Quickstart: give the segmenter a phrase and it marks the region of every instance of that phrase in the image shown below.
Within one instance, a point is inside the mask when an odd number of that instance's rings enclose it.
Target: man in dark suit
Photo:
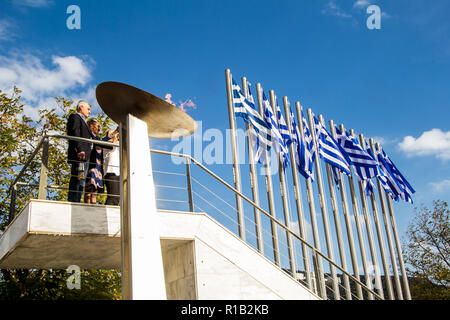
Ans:
[[[68,151],[68,161],[71,168],[71,176],[69,186],[68,201],[73,202],[80,202],[85,185],[85,181],[89,163],[90,155],[93,146],[92,143],[69,140]],[[77,105],[77,112],[69,116],[67,124],[67,134],[70,136],[92,139],[93,135],[88,126],[86,121],[90,114],[91,106],[86,101],[80,100]]]

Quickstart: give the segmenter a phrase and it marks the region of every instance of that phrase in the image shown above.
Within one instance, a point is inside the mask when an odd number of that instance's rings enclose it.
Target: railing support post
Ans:
[[[190,160],[189,158],[185,158],[186,160],[186,169],[187,185],[188,195],[189,207],[189,211],[191,212],[195,211],[194,210],[193,194],[192,189],[191,175],[190,164]]]
[[[40,173],[39,184],[38,199],[41,199],[46,200],[47,196],[48,173],[48,157],[49,145],[49,141],[48,137],[45,137],[43,142],[42,157]]]
[[[11,189],[10,206],[9,214],[8,219],[8,224],[11,223],[14,218],[15,214],[16,198],[17,192],[17,188],[16,184],[14,184]]]

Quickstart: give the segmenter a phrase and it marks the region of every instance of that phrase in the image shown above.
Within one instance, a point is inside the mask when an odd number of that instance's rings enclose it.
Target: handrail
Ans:
[[[312,250],[315,254],[320,256],[338,269],[359,285],[377,298],[383,301],[383,298],[359,280],[350,274],[344,269],[313,246],[300,236],[295,233],[288,227],[283,224],[273,217],[269,213],[236,189],[202,164],[190,155],[154,149],[150,149],[150,152],[160,154],[175,156],[187,159],[192,162],[236,194],[238,195],[255,208],[267,216],[270,220],[278,225],[287,232]],[[15,180],[12,182],[8,192],[12,190],[18,182],[23,173],[34,158],[42,146],[45,140],[49,138],[53,138],[70,140],[93,143],[104,146],[115,147],[119,147],[120,144],[71,136],[58,134],[48,133],[43,136],[32,154],[22,168]]]
[[[14,185],[16,185],[19,179],[20,179],[24,172],[28,167],[28,166],[34,158],[42,146],[47,136],[44,135],[39,142],[35,149],[31,155],[27,160],[20,171],[19,172],[17,176],[11,184],[9,190],[8,188],[8,193],[10,193]]]
[[[332,260],[327,257],[310,244],[304,239],[295,233],[293,231],[273,217],[265,210],[237,190],[232,186],[225,181],[203,165],[196,160],[196,159],[189,155],[159,150],[154,149],[150,149],[150,152],[169,155],[181,157],[188,159],[205,171],[213,177],[231,190],[237,194],[258,210],[265,214],[269,219],[274,222],[307,246],[313,251],[332,264],[345,274],[349,276],[352,280],[359,284],[369,292],[373,294],[381,300],[384,300],[380,296],[346,271],[338,265]]]

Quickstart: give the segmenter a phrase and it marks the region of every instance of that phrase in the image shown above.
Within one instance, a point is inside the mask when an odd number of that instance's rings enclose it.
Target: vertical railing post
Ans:
[[[8,219],[8,224],[11,223],[14,218],[15,214],[16,201],[17,189],[17,185],[15,184],[11,187],[10,206],[9,214]]]
[[[254,156],[254,147],[251,136],[250,125],[246,123],[246,132],[247,138],[248,154],[250,174],[250,178],[252,193],[252,200],[259,206],[260,203],[259,198],[259,194],[258,179],[256,170],[256,166]],[[261,254],[264,254],[264,249],[262,233],[261,220],[259,209],[253,208],[254,212],[255,226],[257,246],[258,250]],[[247,79],[243,76],[241,80],[242,85],[242,89],[245,96],[247,99],[249,96],[249,91]]]
[[[241,183],[240,165],[237,144],[236,129],[235,120],[233,99],[232,82],[232,77],[230,69],[226,69],[225,72],[226,78],[227,100],[228,106],[229,118],[231,145],[233,160],[233,170],[234,182],[236,190],[241,193],[242,190]],[[246,238],[244,220],[244,216],[243,203],[242,198],[236,193],[236,204],[237,214],[239,229],[239,237],[245,242]]]
[[[191,173],[190,164],[190,160],[189,158],[185,158],[186,162],[186,171],[187,185],[188,197],[189,207],[189,211],[192,212],[194,211],[194,205],[192,188]]]
[[[42,149],[42,155],[40,173],[39,184],[38,199],[46,200],[47,196],[48,173],[48,165],[49,145],[49,141],[48,137],[45,137],[43,142]]]

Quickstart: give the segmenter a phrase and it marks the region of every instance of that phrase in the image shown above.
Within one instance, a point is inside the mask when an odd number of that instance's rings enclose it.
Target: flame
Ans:
[[[165,99],[165,101],[173,105],[175,105],[175,103],[173,103],[171,99],[172,97],[173,96],[169,93],[168,92],[165,96],[166,101]]]
[[[195,109],[196,109],[196,105],[191,99],[187,99],[187,100],[181,103],[180,103],[179,107],[182,111],[186,112],[187,111],[186,108],[189,107]]]
[[[187,108],[197,109],[195,108],[197,108],[196,104],[191,100],[193,99],[188,99],[183,102],[181,101],[179,101],[179,105],[178,105],[171,100],[172,99],[172,95],[169,93],[168,92],[165,96],[165,101],[175,106],[180,109],[184,112],[187,112]]]

